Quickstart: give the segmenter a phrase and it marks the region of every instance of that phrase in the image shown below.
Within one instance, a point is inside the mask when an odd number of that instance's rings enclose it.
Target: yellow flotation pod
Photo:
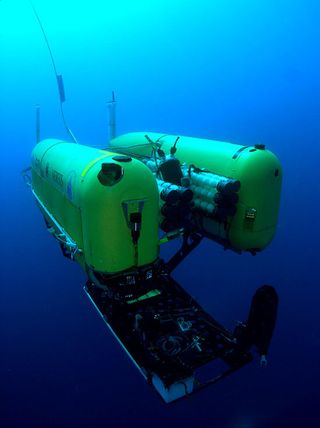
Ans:
[[[141,162],[133,158],[108,151],[100,150],[55,139],[48,139],[37,144],[32,153],[32,184],[33,190],[48,224],[54,231],[59,240],[59,228],[74,244],[77,249],[75,257],[85,269],[107,274],[113,274],[135,267],[144,266],[154,262],[158,257],[158,222],[159,200],[157,184],[152,172]],[[63,244],[66,237],[60,236]]]
[[[262,145],[250,146],[239,145],[226,142],[181,136],[177,143],[177,136],[157,133],[138,132],[125,134],[111,140],[110,149],[135,156],[140,159],[144,156],[152,159],[154,147],[158,147],[168,155],[175,145],[177,159],[188,168],[192,165],[196,167],[196,172],[191,172],[198,181],[210,183],[210,173],[240,182],[239,198],[235,215],[230,215],[225,222],[217,222],[208,215],[203,215],[201,219],[203,231],[209,237],[220,239],[225,245],[237,250],[259,251],[266,247],[271,241],[275,233],[279,209],[282,175],[281,165],[277,157]]]

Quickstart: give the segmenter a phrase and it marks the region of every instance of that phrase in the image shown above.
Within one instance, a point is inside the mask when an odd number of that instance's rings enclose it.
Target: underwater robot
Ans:
[[[109,328],[144,377],[166,402],[172,402],[211,385],[242,367],[253,359],[251,348],[255,346],[264,364],[276,320],[278,297],[274,287],[266,285],[260,287],[253,298],[247,321],[238,324],[232,333],[209,314],[179,285],[172,275],[175,268],[206,238],[240,254],[246,251],[256,255],[270,244],[276,231],[281,189],[282,171],[278,158],[262,145],[246,146],[211,140],[146,132],[130,133],[116,137],[114,131],[107,149],[99,149],[56,139],[48,139],[38,142],[33,149],[30,182],[32,192],[41,211],[50,234],[57,239],[64,256],[78,263],[88,276],[85,291]],[[167,262],[161,258],[161,246],[174,239],[181,239],[181,247]],[[223,362],[223,370],[213,376],[209,368],[207,377],[203,379],[203,368],[218,360]]]

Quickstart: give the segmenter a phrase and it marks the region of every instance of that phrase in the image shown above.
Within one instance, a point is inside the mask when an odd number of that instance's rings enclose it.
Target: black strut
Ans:
[[[187,234],[183,235],[183,242],[181,247],[178,251],[166,264],[166,268],[169,273],[170,273],[189,255],[200,243],[203,238],[203,236],[199,234],[195,233],[190,233],[192,234]]]

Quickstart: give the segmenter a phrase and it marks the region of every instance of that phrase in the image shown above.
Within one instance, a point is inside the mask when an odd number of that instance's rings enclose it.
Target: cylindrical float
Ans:
[[[227,221],[222,224],[204,215],[202,221],[204,232],[210,237],[221,239],[225,245],[237,250],[259,251],[266,247],[271,241],[275,233],[279,209],[282,174],[281,166],[277,157],[262,145],[246,146],[225,142],[181,136],[177,143],[177,136],[157,133],[138,132],[126,134],[111,140],[110,146],[113,150],[139,157],[154,158],[154,147],[160,147],[163,152],[168,155],[176,142],[176,157],[182,164],[193,165],[202,170],[227,178],[239,181],[241,186],[238,195],[237,209],[236,214],[227,217]]]
[[[100,273],[111,274],[124,271],[133,267],[145,266],[154,262],[158,257],[158,231],[159,197],[157,183],[151,171],[142,162],[127,156],[122,156],[116,153],[53,139],[47,139],[36,145],[32,154],[32,185],[34,193],[43,206],[44,214],[49,213],[52,217],[68,234],[80,249],[78,258],[83,267]],[[137,226],[135,222],[139,222],[139,233],[137,236]]]

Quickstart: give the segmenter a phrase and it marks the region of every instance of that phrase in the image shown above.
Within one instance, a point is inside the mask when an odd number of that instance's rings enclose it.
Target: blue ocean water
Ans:
[[[315,0],[228,0],[97,1],[34,1],[50,42],[59,71],[64,77],[67,100],[65,107],[69,124],[81,143],[103,147],[107,140],[107,104],[112,90],[116,91],[118,102],[118,133],[147,130],[225,140],[247,145],[262,143],[279,156],[285,170],[278,232],[271,245],[256,257],[225,252],[216,244],[206,241],[176,270],[175,277],[209,312],[231,329],[235,320],[246,317],[252,293],[260,284],[271,283],[277,288],[280,298],[279,316],[266,370],[261,370],[257,360],[229,378],[197,395],[172,405],[165,405],[143,380],[109,332],[82,290],[85,278],[79,267],[63,258],[56,243],[45,230],[41,216],[19,172],[29,164],[31,151],[35,141],[35,105],[41,105],[41,137],[67,138],[59,113],[58,96],[51,63],[41,32],[27,0],[1,0],[0,5],[0,89],[1,189],[0,390],[0,427],[164,427],[242,428],[319,427],[320,381],[319,248],[320,228],[319,222],[320,88],[319,77],[320,3]]]

